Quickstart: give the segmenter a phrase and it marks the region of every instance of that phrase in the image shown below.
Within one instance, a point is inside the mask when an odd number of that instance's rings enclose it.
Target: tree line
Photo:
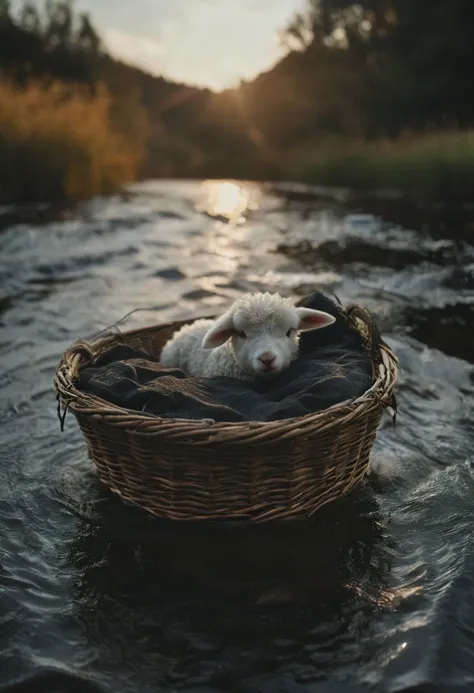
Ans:
[[[3,76],[21,85],[33,79],[56,79],[92,90],[105,83],[113,99],[112,117],[119,128],[138,141],[148,140],[144,174],[255,176],[284,175],[285,159],[281,152],[327,136],[345,138],[393,138],[406,131],[470,128],[474,122],[474,91],[470,88],[474,69],[474,2],[470,0],[351,0],[308,0],[306,10],[296,15],[280,34],[288,52],[273,68],[236,88],[218,93],[168,81],[122,63],[108,55],[89,15],[76,13],[68,0],[49,0],[41,5],[26,1],[20,10],[14,13],[9,0],[0,0],[0,71]]]
[[[305,62],[313,62],[314,70],[318,70],[318,60],[315,49],[325,46],[325,54],[339,52],[342,57],[342,69],[348,69],[357,75],[357,86],[352,92],[353,104],[364,114],[366,130],[372,133],[395,133],[408,129],[468,127],[474,123],[474,95],[470,86],[474,67],[474,3],[468,0],[361,0],[356,3],[346,0],[309,0],[306,13],[297,14],[285,33],[305,55]],[[342,84],[336,80],[335,88]]]

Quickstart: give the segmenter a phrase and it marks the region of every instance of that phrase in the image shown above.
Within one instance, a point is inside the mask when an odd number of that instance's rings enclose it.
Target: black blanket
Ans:
[[[81,371],[78,388],[119,406],[151,415],[169,418],[198,419],[211,419],[222,422],[251,421],[270,421],[305,415],[360,396],[372,385],[372,366],[359,333],[348,323],[344,312],[335,302],[316,292],[297,304],[329,312],[336,317],[336,322],[327,328],[301,334],[299,356],[288,369],[270,381],[253,382],[223,377],[209,379],[188,377],[182,371],[160,367],[159,361],[143,351],[123,345],[116,346]]]

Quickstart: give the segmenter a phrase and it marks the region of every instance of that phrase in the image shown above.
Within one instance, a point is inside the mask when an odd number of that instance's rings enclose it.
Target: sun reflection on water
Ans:
[[[219,181],[207,180],[202,183],[203,202],[199,207],[203,211],[213,217],[219,217],[234,223],[242,223],[245,219],[245,213],[256,206],[248,187],[229,181]]]
[[[205,254],[214,271],[236,272],[238,267],[242,267],[248,265],[249,238],[255,234],[255,219],[248,223],[251,213],[259,208],[261,201],[262,191],[259,185],[249,182],[236,182],[229,180],[208,180],[201,182],[199,200],[196,204],[196,210],[212,218],[213,222],[202,236],[202,250]]]

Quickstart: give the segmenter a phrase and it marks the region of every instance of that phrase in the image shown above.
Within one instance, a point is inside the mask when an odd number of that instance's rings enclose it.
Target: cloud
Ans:
[[[143,69],[155,72],[161,72],[163,67],[163,57],[166,52],[165,46],[158,40],[154,40],[150,38],[130,33],[113,28],[108,27],[103,30],[102,34],[105,45],[111,54],[121,59],[125,62],[131,63]]]
[[[222,88],[233,85],[241,79],[250,79],[259,72],[269,68],[282,54],[277,32],[286,24],[295,12],[307,4],[306,0],[137,0],[130,2],[115,0],[76,0],[76,9],[89,11],[111,51],[125,60],[178,81]]]

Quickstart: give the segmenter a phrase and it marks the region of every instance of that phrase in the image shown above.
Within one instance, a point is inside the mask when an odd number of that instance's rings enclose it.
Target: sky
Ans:
[[[272,66],[283,53],[277,32],[288,23],[294,13],[306,5],[306,0],[73,0],[77,11],[89,11],[93,22],[111,53],[156,74],[161,74],[176,81],[219,89],[234,86],[242,79],[249,79]]]

